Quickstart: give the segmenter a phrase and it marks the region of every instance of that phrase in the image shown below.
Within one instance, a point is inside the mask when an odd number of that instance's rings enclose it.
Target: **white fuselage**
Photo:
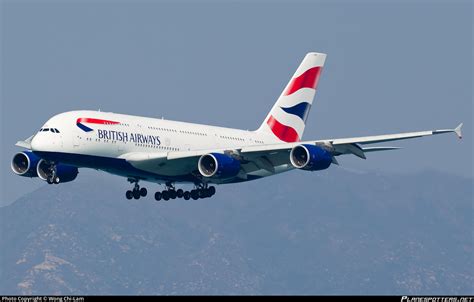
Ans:
[[[182,122],[97,111],[72,111],[59,114],[48,120],[42,128],[55,128],[59,130],[59,134],[49,131],[36,134],[33,148],[44,151],[61,152],[107,157],[119,157],[125,153],[136,152],[159,152],[182,151],[224,148],[236,148],[248,146],[277,143],[277,139],[250,131]],[[77,120],[84,117],[118,122],[118,124],[87,124],[93,131],[85,132],[75,124]],[[54,140],[58,144],[51,144]]]
[[[278,139],[270,136],[252,131],[181,122],[98,111],[72,111],[56,115],[47,121],[41,129],[57,129],[59,133],[51,131],[41,131],[36,134],[31,143],[32,150],[52,154],[60,160],[81,167],[87,167],[105,170],[111,173],[132,177],[129,171],[122,171],[118,169],[110,169],[100,164],[108,159],[119,159],[126,154],[139,153],[167,153],[177,151],[190,151],[210,149],[236,149],[244,147],[278,143]],[[273,173],[264,170],[255,172],[255,176],[263,177],[288,170],[289,166],[285,165]],[[143,176],[139,177],[151,181],[160,182],[160,177]],[[172,176],[180,176],[179,169],[173,169],[178,175],[172,175],[165,171],[165,175]],[[83,155],[88,157],[85,163],[82,157],[78,161],[76,155]],[[67,159],[63,160],[64,155],[68,155]]]

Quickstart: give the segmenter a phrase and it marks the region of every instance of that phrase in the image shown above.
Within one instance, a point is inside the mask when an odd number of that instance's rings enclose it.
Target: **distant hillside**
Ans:
[[[98,173],[93,177],[79,176],[75,182],[57,186],[45,186],[6,207],[0,208],[0,293],[5,294],[242,294],[474,294],[473,257],[473,180],[432,172],[409,175],[386,175],[350,172],[337,167],[318,173],[296,171],[275,177],[233,186],[221,186],[213,199],[164,202],[157,203],[151,198],[128,201],[123,197],[128,184]],[[149,192],[156,186],[148,185]]]

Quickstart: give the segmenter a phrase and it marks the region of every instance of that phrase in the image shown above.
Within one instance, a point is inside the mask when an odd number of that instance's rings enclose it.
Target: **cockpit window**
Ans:
[[[46,132],[51,131],[53,133],[60,133],[60,131],[56,128],[42,128],[38,131],[41,132]]]

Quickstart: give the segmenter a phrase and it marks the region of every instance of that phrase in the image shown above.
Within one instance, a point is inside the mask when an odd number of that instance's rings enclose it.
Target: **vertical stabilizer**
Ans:
[[[305,125],[314,97],[319,78],[326,58],[326,54],[320,53],[308,53],[304,58],[302,62],[276,102],[260,127],[256,132],[272,135],[277,139],[284,142],[296,142],[301,140],[304,131]]]

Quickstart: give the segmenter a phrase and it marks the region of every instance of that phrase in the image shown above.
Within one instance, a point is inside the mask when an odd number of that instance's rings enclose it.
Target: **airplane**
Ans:
[[[156,201],[182,198],[186,200],[212,197],[216,192],[215,185],[236,183],[254,180],[296,169],[307,171],[317,171],[329,168],[331,164],[338,165],[337,156],[350,154],[366,160],[366,153],[399,149],[391,146],[365,146],[372,144],[454,132],[460,139],[462,123],[454,129],[433,130],[361,137],[311,140],[302,140],[305,126],[327,54],[312,52],[307,54],[258,129],[254,131],[243,130],[97,111],[71,111],[54,115],[32,136],[15,144],[27,150],[15,154],[10,165],[15,174],[26,177],[37,177],[51,185],[73,181],[77,177],[79,168],[90,168],[125,177],[134,187],[125,194],[127,199],[138,199],[147,195],[147,189],[139,185],[140,180],[165,185],[165,190],[155,192]],[[175,184],[194,184],[193,190],[176,189]]]

